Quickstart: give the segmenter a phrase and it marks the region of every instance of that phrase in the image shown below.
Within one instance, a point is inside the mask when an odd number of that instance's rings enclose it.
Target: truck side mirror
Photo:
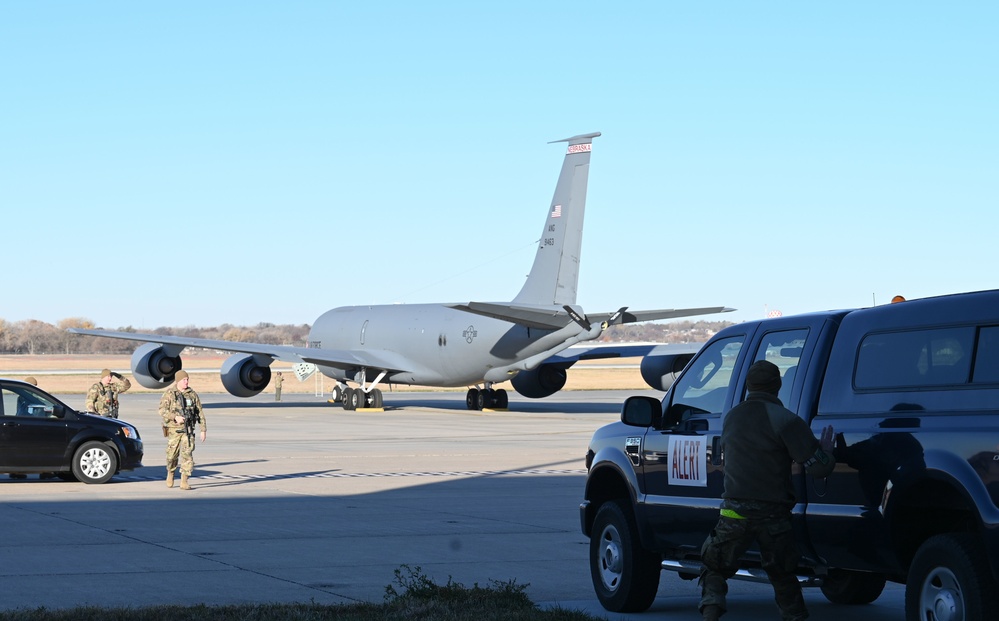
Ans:
[[[627,425],[639,427],[649,427],[661,417],[662,406],[660,401],[656,398],[644,396],[633,396],[626,399],[623,406],[621,414],[621,421]]]

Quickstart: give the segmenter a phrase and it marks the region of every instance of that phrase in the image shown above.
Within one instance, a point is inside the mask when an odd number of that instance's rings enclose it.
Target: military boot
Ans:
[[[167,472],[166,484],[168,488],[172,488],[174,485],[174,476],[175,474],[173,470],[171,470]]]
[[[188,490],[192,489],[188,482],[189,476],[188,474],[182,473],[180,487],[180,489],[184,490]]]
[[[701,611],[703,621],[719,621],[720,618],[724,611],[720,606],[712,604],[703,607]]]

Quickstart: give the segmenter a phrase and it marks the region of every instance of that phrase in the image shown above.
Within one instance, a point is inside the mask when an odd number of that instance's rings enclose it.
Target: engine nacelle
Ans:
[[[543,398],[551,395],[563,388],[567,378],[567,366],[552,364],[542,364],[534,369],[517,373],[511,381],[513,388],[520,394],[529,398]]]
[[[695,354],[687,352],[683,353],[661,353],[657,354],[655,348],[650,353],[643,357],[640,366],[641,375],[648,385],[656,390],[667,391]]]
[[[238,397],[251,397],[257,395],[269,384],[271,377],[271,371],[269,365],[271,358],[266,356],[261,360],[251,354],[236,354],[227,358],[221,369],[221,380],[228,393]]]
[[[144,387],[150,389],[161,389],[173,383],[176,372],[182,369],[182,361],[178,352],[173,352],[169,347],[154,343],[146,343],[136,349],[131,358],[131,366],[133,377]]]

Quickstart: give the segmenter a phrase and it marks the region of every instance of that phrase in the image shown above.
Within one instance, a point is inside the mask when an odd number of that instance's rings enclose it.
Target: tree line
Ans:
[[[80,318],[70,318],[59,321],[56,325],[36,320],[10,322],[0,319],[0,354],[9,355],[72,354],[131,354],[137,346],[136,341],[85,336],[68,333],[67,328],[95,329],[93,321]],[[162,327],[151,330],[138,330],[130,326],[117,328],[115,331],[219,340],[251,342],[276,345],[304,345],[310,330],[310,325],[279,325],[268,323],[261,323],[251,327],[225,324],[215,327],[197,327],[191,326],[179,328]]]
[[[75,354],[131,354],[138,344],[134,341],[84,336],[68,333],[69,328],[95,329],[93,322],[82,318],[70,318],[59,321],[56,325],[36,320],[10,322],[0,319],[0,355]],[[141,332],[167,336],[248,342],[276,345],[305,345],[311,326],[307,324],[299,325],[260,323],[255,326],[235,326],[227,323],[216,327],[198,327],[190,326],[181,328],[161,327],[154,330],[138,330],[129,326],[115,329],[124,332]],[[721,321],[675,321],[668,323],[629,324],[612,326],[598,339],[603,342],[652,342],[665,343],[704,342],[721,329],[732,323]]]

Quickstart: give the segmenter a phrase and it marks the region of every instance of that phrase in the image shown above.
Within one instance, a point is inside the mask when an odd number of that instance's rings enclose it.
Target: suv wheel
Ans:
[[[976,535],[965,533],[936,535],[927,540],[918,550],[910,567],[906,583],[905,597],[906,621],[975,621],[988,618],[995,612],[995,587],[984,546]]]
[[[85,443],[78,448],[73,458],[72,467],[73,475],[79,480],[89,484],[102,484],[109,480],[117,470],[117,458],[114,452],[102,442],[91,441]]]
[[[657,593],[661,574],[661,557],[642,548],[634,518],[629,507],[623,500],[605,502],[597,511],[590,540],[590,565],[592,582],[599,601],[606,610],[614,612],[638,612],[647,610],[654,600]]]

